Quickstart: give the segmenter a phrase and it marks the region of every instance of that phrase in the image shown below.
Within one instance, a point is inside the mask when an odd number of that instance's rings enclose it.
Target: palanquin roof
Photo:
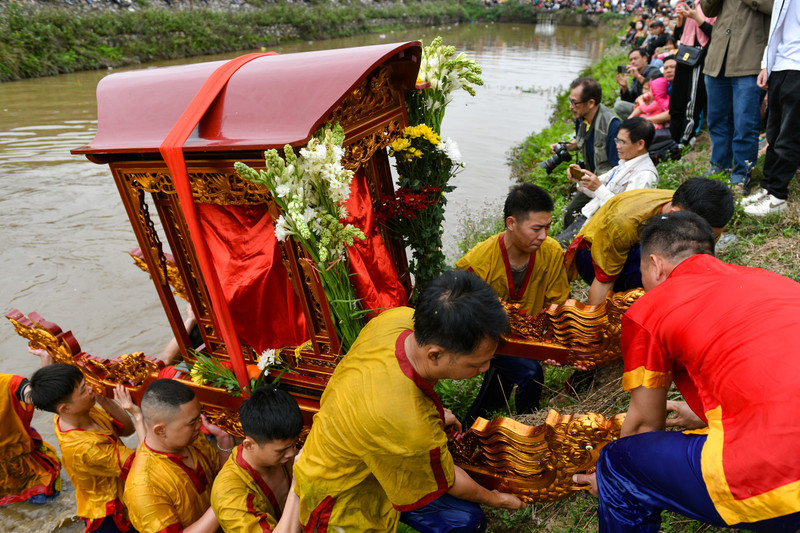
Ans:
[[[245,151],[303,145],[332,112],[375,67],[391,62],[393,74],[403,88],[414,88],[421,52],[420,43],[410,42],[288,54],[263,56],[247,63],[234,74],[185,143],[183,152]],[[95,137],[89,144],[71,151],[75,154],[93,155],[93,160],[102,160],[104,154],[158,154],[160,145],[211,73],[226,61],[139,70],[108,75],[97,87],[98,129]]]

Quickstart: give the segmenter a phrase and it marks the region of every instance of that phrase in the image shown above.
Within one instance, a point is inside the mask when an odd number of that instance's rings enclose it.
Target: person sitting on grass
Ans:
[[[549,194],[542,188],[528,182],[512,187],[506,199],[503,213],[506,229],[475,246],[456,263],[456,269],[471,271],[488,283],[500,298],[510,303],[518,304],[530,314],[535,315],[550,304],[562,304],[569,296],[570,288],[563,262],[563,251],[557,242],[548,236],[554,204]],[[489,371],[485,376],[479,393],[463,421],[468,428],[478,416],[488,418],[494,412],[505,407],[516,383],[515,405],[517,413],[523,414],[538,409],[544,378],[542,367],[538,361],[509,356],[494,356]]]
[[[39,433],[31,425],[34,409],[29,380],[22,376],[10,374],[0,374],[0,426],[3,430],[0,434],[0,506],[27,500],[29,503],[42,504],[58,496],[61,488],[61,465],[55,449],[43,440]],[[53,362],[46,350],[28,348],[31,353],[40,357],[43,367]]]
[[[216,531],[219,524],[210,503],[212,484],[220,466],[229,455],[234,443],[233,438],[219,428],[208,423],[202,415],[199,401],[190,387],[178,380],[158,379],[149,385],[142,399],[141,408],[144,419],[146,436],[133,461],[125,486],[123,499],[133,526],[141,533],[181,531],[188,533],[211,533]],[[217,438],[217,452],[200,430],[202,425]]]
[[[300,526],[298,514],[299,500],[294,491],[292,468],[297,451],[296,444],[303,427],[303,417],[295,400],[284,391],[268,386],[259,388],[239,407],[239,417],[245,438],[241,444],[235,448],[215,480],[211,495],[211,505],[225,533],[246,533],[254,531],[271,531],[275,533],[300,532]]]
[[[800,306],[800,284],[770,271],[727,264],[714,257],[714,231],[704,219],[694,213],[678,212],[654,216],[641,232],[641,272],[646,292],[622,317],[623,388],[632,395],[620,438],[601,449],[595,474],[574,476],[575,483],[590,483],[598,500],[599,532],[657,533],[660,529],[661,512],[666,509],[715,526],[773,533],[800,531],[800,461],[796,460],[800,437],[800,421],[794,409],[800,396],[800,364],[796,344],[800,328],[795,312]],[[673,381],[686,402],[667,402],[668,391]],[[664,431],[665,426],[680,426],[690,429],[706,428],[704,432]],[[758,316],[758,332],[747,328]],[[671,410],[679,415],[673,419],[665,418]]]
[[[78,367],[70,364],[56,363],[37,370],[31,377],[31,398],[37,409],[55,413],[54,421],[55,433],[59,443],[64,467],[75,488],[77,515],[86,522],[88,531],[114,532],[131,530],[131,525],[125,515],[122,503],[124,480],[134,456],[134,450],[128,448],[119,438],[133,434],[135,427],[134,422],[122,407],[109,398],[96,394]],[[124,387],[114,393],[121,401],[125,394]]]
[[[610,199],[586,224],[569,247],[565,255],[565,264],[573,280],[579,274],[590,287],[587,302],[591,305],[598,305],[605,301],[610,290],[622,291],[643,286],[639,267],[639,233],[645,222],[655,215],[678,211],[690,211],[699,215],[711,224],[718,239],[733,214],[734,208],[733,194],[724,183],[707,178],[694,177],[681,184],[677,190],[645,189],[623,192]]]
[[[609,200],[619,193],[636,189],[647,189],[655,187],[658,181],[658,172],[648,152],[656,131],[651,123],[643,118],[637,117],[628,119],[622,122],[615,142],[620,156],[620,164],[609,171],[599,176],[574,164],[570,166],[569,179],[578,184],[578,190],[592,199],[581,209],[580,215],[576,216],[575,221],[555,238],[562,246],[567,247],[587,221]],[[582,175],[580,179],[572,177],[578,173]]]

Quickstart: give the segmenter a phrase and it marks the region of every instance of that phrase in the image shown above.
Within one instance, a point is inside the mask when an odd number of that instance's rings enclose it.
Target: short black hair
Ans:
[[[619,129],[625,129],[629,134],[632,144],[644,139],[646,149],[649,149],[655,134],[655,129],[652,123],[642,117],[633,117],[625,120],[620,124]]]
[[[673,34],[669,34],[666,39],[666,43],[672,43],[673,45],[677,45],[677,41]],[[670,56],[666,56],[663,62],[665,62],[670,59],[675,60],[675,59],[674,55],[668,55]]]
[[[152,423],[152,417],[164,411],[173,412],[183,405],[192,401],[195,399],[195,392],[187,385],[178,380],[168,379],[157,379],[148,386],[142,398],[141,405],[142,412],[148,423]]]
[[[586,102],[593,99],[596,106],[602,103],[602,90],[601,86],[597,80],[591,77],[579,77],[571,82],[570,86],[570,90],[580,87],[581,89],[581,97],[582,101]]]
[[[703,254],[714,255],[715,247],[715,236],[709,223],[699,215],[688,211],[679,211],[671,213],[656,215],[649,220],[643,228],[640,235],[641,257],[646,257],[654,253],[659,254],[674,263],[692,255]]]
[[[734,199],[733,194],[727,186],[719,181],[702,177],[693,177],[681,184],[673,195],[672,205],[686,211],[690,211],[699,215],[704,219],[714,228],[724,228],[732,217],[734,212]]]
[[[419,345],[435,344],[452,353],[463,355],[473,353],[485,337],[497,342],[508,329],[508,317],[500,302],[498,295],[486,282],[472,272],[455,270],[445,272],[430,282],[421,293],[414,315],[414,336]]]
[[[300,434],[303,427],[303,417],[298,405],[294,398],[285,391],[276,388],[272,386],[263,386],[254,390],[250,398],[244,401],[239,409],[239,417],[244,435],[253,439],[260,445],[277,440],[296,439]]]
[[[504,221],[512,216],[521,221],[526,219],[530,212],[546,212],[551,213],[554,208],[554,204],[553,200],[546,190],[539,186],[528,183],[523,183],[511,187],[504,204]]]
[[[83,372],[76,366],[64,363],[56,363],[38,369],[30,379],[30,392],[34,406],[38,409],[50,412],[57,413],[57,408],[59,404],[69,401],[70,397],[84,378]]]
[[[650,56],[646,49],[644,48],[633,48],[628,54],[629,57],[631,53],[635,52],[639,52],[640,55],[649,61],[650,57]]]

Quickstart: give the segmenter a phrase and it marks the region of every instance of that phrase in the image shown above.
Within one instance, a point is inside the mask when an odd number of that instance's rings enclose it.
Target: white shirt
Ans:
[[[589,220],[601,206],[615,195],[630,190],[637,189],[654,188],[658,181],[658,172],[649,155],[645,153],[630,160],[620,160],[620,164],[598,177],[601,184],[594,192],[582,186],[578,186],[579,190],[592,198],[582,209],[581,213]]]
[[[762,68],[766,68],[769,75],[774,71],[800,70],[800,0],[775,0],[771,16],[769,40],[762,59]]]

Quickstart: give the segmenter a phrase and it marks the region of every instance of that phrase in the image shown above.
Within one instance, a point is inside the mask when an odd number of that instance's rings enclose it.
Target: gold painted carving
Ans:
[[[233,170],[233,162],[230,162],[230,168],[214,168],[193,166],[190,161],[187,167],[193,196],[198,203],[204,203],[222,205],[255,205],[270,204],[272,200],[270,193],[266,188],[243,179]],[[170,173],[167,169],[152,170],[144,168],[133,168],[119,167],[117,171],[122,179],[134,190],[171,195],[176,194]]]
[[[392,68],[386,65],[381,65],[366,77],[342,102],[330,115],[328,122],[339,122],[346,131],[352,130],[353,126],[363,123],[392,109],[402,108],[402,91],[392,81]]]
[[[526,502],[550,502],[564,499],[576,491],[588,487],[573,485],[572,474],[593,471],[600,451],[605,445],[618,438],[625,413],[607,419],[599,413],[561,415],[552,409],[544,424],[534,427],[528,426],[508,418],[500,417],[489,421],[479,417],[470,430],[456,440],[449,441],[449,448],[456,464],[465,470],[480,483],[488,488],[513,493]]]
[[[362,165],[368,162],[379,149],[383,149],[391,144],[391,142],[402,134],[403,127],[399,118],[395,118],[384,125],[382,129],[370,133],[350,143],[345,145],[345,154],[342,161],[343,166],[349,170],[355,171]]]
[[[140,352],[122,355],[115,359],[107,359],[93,356],[80,350],[80,346],[70,331],[64,332],[55,324],[46,321],[33,312],[29,317],[16,310],[6,315],[14,326],[17,334],[27,339],[31,348],[47,350],[55,362],[70,364],[80,368],[89,384],[99,393],[107,387],[119,384],[130,385],[134,390],[141,386],[148,378],[156,376],[163,366],[161,362]]]
[[[618,360],[621,356],[620,342],[621,328],[621,315],[645,292],[641,288],[613,294],[601,305],[587,305],[571,299],[559,306],[553,305],[543,310],[537,316],[531,316],[525,313],[518,304],[502,303],[508,315],[512,334],[507,340],[519,339],[552,345],[567,352],[566,363],[573,366],[582,366],[588,369],[606,366]]]
[[[186,291],[186,288],[175,263],[167,258],[165,258],[168,281],[173,288],[173,294],[181,298],[186,301],[188,301],[188,295]],[[145,261],[133,253],[129,252],[136,266],[140,268],[143,272],[149,273],[149,270]]]
[[[229,409],[204,405],[202,410],[208,420],[213,424],[221,428],[232,436],[239,438],[244,438],[244,436],[239,418],[238,411],[233,409]]]

